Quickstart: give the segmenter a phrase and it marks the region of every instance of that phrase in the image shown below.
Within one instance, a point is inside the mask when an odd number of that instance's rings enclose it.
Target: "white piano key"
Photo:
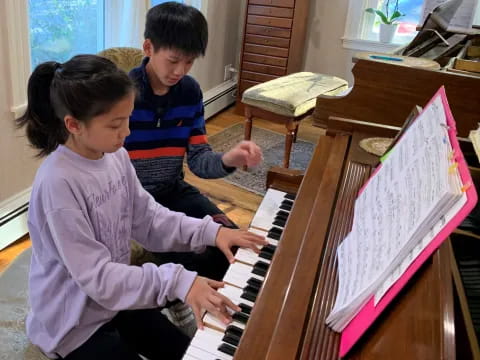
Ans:
[[[231,285],[234,285],[240,288],[244,288],[247,284],[247,282],[250,278],[254,278],[263,281],[264,277],[257,275],[252,273],[253,267],[249,265],[238,262],[235,262],[229,266],[228,270],[224,277],[223,281]]]
[[[224,287],[219,289],[218,291],[227,297],[234,303],[237,305],[241,303],[242,303],[251,307],[253,307],[254,303],[246,299],[241,298],[241,297],[243,290],[239,288],[226,284]]]
[[[183,358],[183,360],[202,360],[202,359],[198,357],[194,357],[193,355],[189,354],[188,350],[187,353],[186,352]]]
[[[234,325],[241,329],[245,329],[245,325],[244,324],[234,320],[230,324],[226,324],[212,315],[208,313],[207,313],[203,319],[204,323],[216,328],[221,329],[225,332],[226,327],[230,325]]]
[[[249,228],[248,231],[261,236],[265,237],[265,238],[269,243],[270,244],[274,245],[278,245],[278,240],[268,237],[268,232],[257,229],[251,228]]]
[[[192,356],[204,356],[200,359],[216,359],[229,360],[233,357],[218,350],[218,347],[223,343],[222,339],[224,335],[223,333],[209,328],[204,328],[204,330],[197,330],[195,335],[191,342],[187,353]]]
[[[268,231],[272,225],[275,218],[276,214],[280,209],[281,204],[285,197],[286,193],[276,190],[272,189],[268,189],[251,223],[251,227],[254,227]]]
[[[251,249],[238,249],[236,254],[235,255],[235,259],[244,263],[253,266],[258,261],[263,261],[269,264],[270,264],[270,260],[261,257]]]

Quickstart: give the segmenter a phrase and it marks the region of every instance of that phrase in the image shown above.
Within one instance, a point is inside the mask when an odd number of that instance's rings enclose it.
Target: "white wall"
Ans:
[[[352,64],[351,59],[354,52],[343,48],[341,39],[344,33],[348,6],[348,0],[323,1],[311,0],[306,39],[306,49],[304,57],[304,70],[309,71],[333,75],[346,79],[351,85],[353,82],[353,77],[351,73]]]
[[[205,57],[197,59],[192,68],[191,73],[200,84],[204,92],[215,87],[224,81],[224,71],[225,65],[231,64],[237,67],[239,59],[239,55],[241,44],[241,38],[239,35],[239,29],[243,27],[243,16],[238,15],[244,13],[244,6],[243,1],[235,0],[208,0],[207,14],[207,20],[209,27],[209,41]]]

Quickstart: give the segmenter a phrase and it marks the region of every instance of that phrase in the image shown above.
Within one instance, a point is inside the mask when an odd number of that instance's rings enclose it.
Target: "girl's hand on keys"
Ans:
[[[234,263],[234,256],[231,250],[232,246],[238,246],[244,248],[251,248],[254,252],[259,253],[259,246],[263,246],[268,244],[268,241],[262,236],[244,230],[232,229],[224,227],[220,227],[216,239],[216,245],[225,255],[230,263]]]
[[[186,303],[191,306],[194,313],[197,324],[197,328],[203,330],[203,326],[202,315],[204,310],[208,312],[226,324],[228,324],[233,320],[227,308],[229,308],[235,311],[240,311],[241,309],[225,296],[219,293],[216,289],[223,287],[225,283],[198,276],[197,276],[192,285],[186,297]]]

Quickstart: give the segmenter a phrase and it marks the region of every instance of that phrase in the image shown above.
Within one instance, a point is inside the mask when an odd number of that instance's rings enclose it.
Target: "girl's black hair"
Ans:
[[[76,119],[86,123],[93,117],[107,112],[120,100],[126,96],[129,92],[134,91],[134,85],[126,73],[116,67],[114,63],[107,59],[94,55],[78,55],[63,64],[56,62],[46,62],[37,66],[31,75],[28,84],[28,104],[25,114],[15,121],[19,128],[26,126],[26,134],[32,146],[39,150],[38,156],[45,156],[55,150],[59,144],[64,144],[69,135],[64,123],[64,117],[69,114]]]
[[[205,55],[208,39],[208,27],[206,19],[200,11],[194,7],[175,2],[166,2],[153,7],[147,12],[144,37],[152,42],[155,51],[161,48],[176,49],[187,55],[196,56]]]

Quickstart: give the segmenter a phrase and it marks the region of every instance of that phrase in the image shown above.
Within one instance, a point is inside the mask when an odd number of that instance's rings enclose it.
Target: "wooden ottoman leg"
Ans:
[[[290,156],[295,133],[295,124],[293,120],[294,119],[288,119],[286,125],[287,130],[286,134],[285,149],[284,155],[283,166],[285,168],[289,168]]]
[[[244,140],[251,140],[251,135],[253,119],[252,113],[250,107],[247,105],[245,105],[245,114],[244,133]],[[245,164],[242,169],[246,171],[248,168]]]
[[[297,138],[298,130],[300,122],[297,122],[295,127],[293,141],[295,143],[297,142]]]

